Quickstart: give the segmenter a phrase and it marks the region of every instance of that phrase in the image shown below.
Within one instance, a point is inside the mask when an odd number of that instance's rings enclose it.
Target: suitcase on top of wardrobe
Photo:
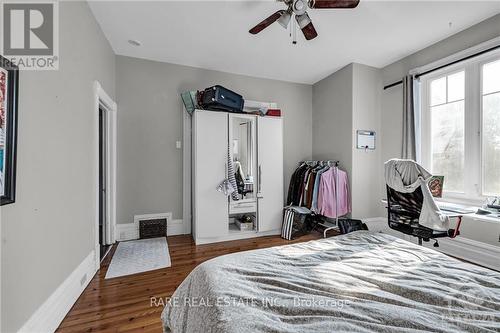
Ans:
[[[244,100],[242,96],[230,90],[219,85],[215,85],[215,86],[205,89],[203,93],[202,102],[202,106],[207,109],[213,110],[217,110],[231,112],[242,112],[244,105]]]

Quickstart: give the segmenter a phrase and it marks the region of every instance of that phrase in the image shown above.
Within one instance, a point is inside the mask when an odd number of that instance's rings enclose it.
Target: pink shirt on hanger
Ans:
[[[319,214],[331,218],[339,217],[347,214],[351,212],[351,207],[348,177],[346,172],[337,168],[332,167],[321,175],[318,194],[318,206]],[[337,176],[336,173],[338,173],[338,183],[336,187]]]

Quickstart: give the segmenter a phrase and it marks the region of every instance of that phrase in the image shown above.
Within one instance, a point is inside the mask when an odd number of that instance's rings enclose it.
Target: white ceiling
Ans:
[[[292,45],[288,32],[276,23],[257,35],[248,34],[248,30],[276,10],[285,8],[283,4],[271,1],[204,1],[88,1],[92,10],[116,54],[247,75],[303,83],[314,83],[350,63],[355,62],[378,67],[387,65],[500,12],[500,1],[393,1],[387,2],[362,0],[358,7],[352,10],[308,10],[319,36],[311,41],[306,41],[299,30],[298,35],[298,45]],[[139,40],[143,46],[135,47],[127,42],[131,39]]]

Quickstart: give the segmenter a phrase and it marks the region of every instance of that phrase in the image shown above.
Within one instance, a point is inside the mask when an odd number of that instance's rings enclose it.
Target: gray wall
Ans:
[[[117,223],[132,223],[134,215],[150,213],[172,212],[174,219],[182,219],[182,149],[175,149],[175,141],[182,140],[182,116],[183,108],[179,93],[186,90],[202,89],[215,84],[220,84],[240,93],[247,99],[262,101],[276,102],[284,112],[284,154],[285,183],[286,185],[298,161],[311,158],[312,135],[312,86],[250,77],[128,57],[118,56],[116,61],[118,113],[118,134],[117,217]]]
[[[351,180],[352,185],[351,190],[352,194],[352,215],[356,218],[367,218],[379,216],[383,213],[383,206],[380,201],[383,197],[379,195],[382,187],[383,179],[381,156],[382,149],[379,138],[383,133],[381,133],[381,105],[382,79],[380,69],[360,64],[353,64],[353,110],[352,108],[353,122],[352,132],[353,140],[353,152]],[[356,149],[357,140],[356,135],[356,130],[371,130],[376,132],[376,149],[372,150]]]
[[[313,85],[313,158],[318,159],[335,159],[341,161],[341,168],[349,173],[352,202],[352,215],[357,218],[362,218],[378,216],[381,210],[380,206],[381,168],[381,148],[379,144],[375,151],[356,150],[356,130],[373,130],[380,134],[380,112],[382,83],[380,69],[354,63],[343,68]]]
[[[352,97],[353,93],[353,63],[343,68],[331,75],[313,85],[313,124],[312,122],[313,135],[312,148],[313,158],[320,160],[326,159],[339,160],[342,168],[348,172],[350,177],[352,174],[352,123],[353,119],[352,114],[353,101]]]
[[[94,104],[93,89],[94,80],[98,80],[110,95],[114,96],[115,56],[94,18],[86,2],[60,2],[60,69],[56,71],[24,71],[20,72],[19,128],[17,170],[17,194],[16,203],[1,207],[2,248],[1,255],[2,281],[2,332],[13,332],[18,330],[35,311],[94,249],[94,230],[95,198],[94,179],[95,133],[93,113]]]
[[[384,85],[398,81],[412,69],[428,64],[489,40],[494,38],[500,36],[500,13],[482,22],[445,39],[383,68],[382,73]],[[402,121],[403,93],[401,85],[385,90],[382,97],[382,123],[384,136],[383,141],[383,150],[382,154],[384,162],[387,159],[401,156],[402,134]]]

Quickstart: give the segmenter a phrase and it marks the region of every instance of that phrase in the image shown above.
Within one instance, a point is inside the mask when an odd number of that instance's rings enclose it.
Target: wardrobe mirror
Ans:
[[[235,116],[231,117],[232,127],[232,149],[234,165],[234,169],[237,183],[238,191],[242,198],[246,198],[253,197],[254,180],[255,166],[254,168],[255,140],[255,118],[249,117],[239,117]]]

